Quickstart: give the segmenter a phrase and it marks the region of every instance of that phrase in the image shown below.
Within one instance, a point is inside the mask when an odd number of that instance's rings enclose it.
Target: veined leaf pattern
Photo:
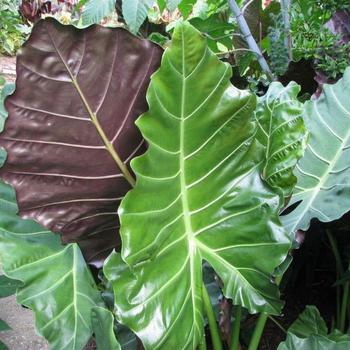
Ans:
[[[291,233],[299,229],[308,230],[312,218],[316,218],[323,222],[328,222],[339,218],[350,209],[350,105],[349,95],[350,91],[350,68],[347,68],[342,79],[333,85],[325,84],[323,92],[318,100],[307,102],[303,116],[310,134],[309,140],[303,157],[296,166],[295,174],[298,179],[295,192],[291,200],[290,206],[300,202],[292,212],[282,218],[286,227]]]
[[[93,26],[82,31],[72,26],[64,26],[52,19],[46,19],[35,26],[29,40],[18,55],[16,92],[6,100],[6,107],[9,113],[4,132],[0,135],[0,144],[8,153],[7,163],[0,171],[0,177],[15,187],[21,217],[34,219],[55,233],[60,233],[65,243],[78,241],[87,260],[100,267],[104,258],[114,247],[119,246],[117,209],[121,199],[131,187],[125,178],[130,160],[142,150],[144,142],[133,122],[147,107],[145,96],[150,76],[159,65],[162,49],[146,40],[141,40],[120,27],[115,29]]]
[[[117,253],[111,254],[105,266],[105,273],[114,284],[116,317],[136,332],[147,349],[195,349],[203,335],[202,284],[202,263],[204,259],[213,267],[224,283],[223,294],[254,312],[265,311],[278,314],[281,306],[277,286],[271,282],[271,273],[283,260],[290,246],[290,241],[278,218],[277,212],[281,204],[280,198],[267,187],[260,178],[260,168],[263,158],[263,147],[255,139],[256,127],[253,116],[256,100],[254,95],[234,88],[230,83],[231,70],[229,65],[221,62],[207,47],[205,39],[189,23],[183,22],[176,27],[171,46],[163,55],[161,67],[153,76],[147,95],[150,110],[136,121],[149,146],[148,152],[132,161],[132,167],[137,177],[136,187],[125,196],[119,209],[123,244],[122,257],[131,267],[124,264]]]
[[[38,332],[48,340],[51,349],[56,350],[79,350],[84,347],[92,335],[91,314],[92,308],[104,305],[91,274],[77,245],[73,244],[62,246],[59,237],[31,220],[25,220],[18,217],[15,196],[13,189],[1,182],[0,187],[0,255],[4,272],[8,277],[22,281],[24,285],[17,288],[17,302],[28,307],[35,312],[36,327]]]
[[[283,191],[285,197],[289,197],[297,180],[293,173],[294,168],[298,160],[302,156],[305,147],[307,134],[302,117],[302,105],[297,98],[300,88],[296,83],[290,82],[285,88],[280,82],[272,82],[266,94],[258,99],[257,108],[255,112],[255,116],[258,126],[257,139],[266,147],[265,156],[265,160],[262,173],[263,178],[272,186],[279,188]]]

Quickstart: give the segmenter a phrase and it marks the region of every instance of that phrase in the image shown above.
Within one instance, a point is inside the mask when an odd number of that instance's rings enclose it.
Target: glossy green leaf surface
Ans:
[[[297,320],[293,323],[289,329],[289,333],[290,332],[294,334],[300,338],[306,338],[312,334],[327,335],[328,332],[326,324],[324,320],[321,316],[317,308],[314,306],[307,305],[305,309],[299,316]]]
[[[83,25],[88,25],[98,23],[105,17],[109,15],[113,12],[115,6],[116,0],[88,0],[84,8],[82,15],[82,21]]]
[[[105,308],[101,307],[94,307],[92,310],[92,325],[98,350],[121,350],[120,344],[118,342],[115,336],[113,328],[114,320],[113,314]]]
[[[16,291],[19,286],[21,286],[21,283],[22,282],[11,279],[4,275],[1,275],[0,278],[0,298],[8,297],[9,296],[15,294]]]
[[[8,330],[12,329],[10,327],[4,320],[0,319],[0,332]]]
[[[300,88],[296,83],[292,82],[285,87],[280,82],[273,82],[265,95],[259,98],[255,115],[258,126],[257,139],[266,147],[265,156],[265,160],[262,175],[265,180],[273,187],[281,188],[286,198],[290,195],[297,180],[293,174],[293,170],[299,158],[303,155],[306,139],[306,131],[302,117],[302,105],[297,99]]]
[[[116,318],[128,326],[140,337],[146,349],[195,349],[203,335],[202,284],[202,263],[205,259],[215,270],[224,283],[223,292],[237,304],[241,304],[253,312],[264,310],[274,314],[279,313],[281,305],[277,286],[271,283],[270,274],[283,260],[290,246],[290,241],[277,216],[281,199],[261,181],[259,168],[262,164],[263,148],[255,139],[256,126],[253,115],[256,103],[255,96],[232,86],[230,82],[231,70],[229,65],[221,62],[208,48],[205,39],[190,24],[183,22],[175,28],[172,44],[163,56],[161,68],[153,75],[147,96],[150,110],[138,119],[137,124],[149,145],[148,152],[131,162],[137,178],[136,187],[127,194],[119,210],[123,246],[122,257],[133,269],[123,265],[118,255],[111,255],[105,267],[105,273],[114,283]]]
[[[35,314],[37,331],[48,340],[52,349],[70,349],[75,350],[82,349],[92,335],[91,319],[91,308],[102,303],[102,302],[92,277],[86,265],[83,257],[77,245],[73,244],[65,246],[61,245],[59,236],[45,230],[33,221],[22,219],[16,215],[18,210],[13,189],[0,181],[0,256],[5,274],[9,277],[23,282],[23,286],[17,289],[17,302],[33,310]],[[0,152],[2,160],[6,159],[3,150]]]
[[[342,79],[333,85],[324,84],[324,91],[318,100],[306,102],[303,116],[309,133],[309,140],[304,155],[298,163],[294,172],[298,179],[295,192],[291,200],[290,205],[300,202],[298,206],[290,213],[282,218],[286,227],[290,232],[294,232],[298,229],[307,230],[313,217],[323,222],[328,222],[339,218],[350,209],[350,101],[349,97],[350,91],[350,68],[347,68]]]
[[[279,345],[278,350],[347,350],[350,346],[350,337],[337,331],[335,331],[327,336],[327,327],[324,320],[315,306],[306,306],[305,310],[300,314],[298,318],[291,326],[288,331],[287,339]]]
[[[122,8],[123,16],[131,32],[137,33],[140,27],[145,20],[147,16],[148,11],[153,4],[153,0],[122,0]]]

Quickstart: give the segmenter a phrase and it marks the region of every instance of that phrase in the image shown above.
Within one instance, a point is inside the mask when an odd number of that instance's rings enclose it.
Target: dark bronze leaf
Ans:
[[[63,242],[79,242],[87,260],[96,266],[100,266],[105,256],[119,244],[117,209],[121,199],[130,188],[130,174],[128,168],[130,160],[142,150],[144,142],[134,123],[135,119],[147,109],[145,96],[151,75],[159,66],[162,49],[148,41],[140,39],[121,28],[106,28],[96,25],[83,30],[70,26],[63,26],[51,18],[37,23],[29,40],[20,52],[17,62],[16,92],[6,100],[6,107],[9,113],[4,132],[0,135],[0,143],[8,152],[7,164],[0,170],[0,176],[15,188],[21,217],[34,219],[52,231],[61,234]]]

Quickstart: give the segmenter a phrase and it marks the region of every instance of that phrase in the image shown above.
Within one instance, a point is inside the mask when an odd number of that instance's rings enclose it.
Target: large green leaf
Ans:
[[[88,0],[84,7],[84,9],[82,15],[82,21],[83,25],[88,25],[96,23],[98,23],[105,17],[112,13],[115,7],[116,0]]]
[[[307,102],[305,106],[304,119],[310,134],[309,141],[303,157],[296,166],[295,174],[298,179],[296,189],[289,205],[300,204],[290,213],[282,218],[289,232],[294,232],[298,229],[307,230],[313,217],[325,222],[331,221],[340,217],[350,209],[350,79],[350,68],[347,68],[342,79],[333,85],[324,85],[324,91],[318,100]]]
[[[110,311],[105,308],[101,307],[94,307],[92,311],[92,324],[96,342],[98,350],[121,350],[120,344],[118,342],[115,336],[113,327],[114,323],[114,319],[113,315]]]
[[[148,11],[155,1],[152,0],[122,0],[122,8],[123,16],[131,32],[137,33],[140,27],[146,18],[148,13]]]
[[[278,314],[281,306],[277,286],[271,282],[271,273],[283,260],[290,246],[290,241],[277,216],[281,199],[261,181],[259,168],[262,163],[263,147],[255,139],[256,127],[253,116],[256,100],[255,96],[246,91],[241,91],[230,85],[231,67],[221,61],[208,49],[205,39],[189,23],[179,23],[174,32],[172,45],[163,56],[161,68],[153,76],[148,92],[149,111],[137,120],[137,124],[149,145],[147,153],[131,162],[137,178],[136,187],[128,193],[121,205],[120,211],[123,258],[133,269],[123,265],[118,255],[111,255],[105,267],[105,275],[114,282],[116,317],[132,329],[142,340],[146,349],[195,349],[203,335],[202,288],[202,263],[205,259],[215,270],[224,283],[223,292],[237,304],[241,304],[253,312],[265,311]]]
[[[306,138],[306,131],[302,117],[302,105],[297,98],[300,88],[296,83],[292,82],[285,87],[280,82],[273,82],[270,85],[267,93],[258,99],[258,103],[255,115],[259,127],[257,135],[258,140],[266,147],[265,160],[262,176],[270,185],[282,189],[286,197],[290,195],[297,180],[293,174],[293,170],[298,160],[303,154]]]
[[[99,293],[77,245],[73,244],[62,246],[60,242],[60,238],[49,231],[45,231],[42,227],[33,221],[22,219],[16,215],[18,210],[14,190],[9,186],[0,181],[0,256],[5,274],[10,278],[22,281],[23,285],[17,289],[17,301],[35,311],[37,329],[49,342],[52,349],[82,349],[92,335],[91,318],[91,308],[102,303]],[[5,160],[6,154],[3,148],[0,152],[1,164]],[[6,116],[1,114],[1,123]],[[7,93],[11,92],[10,88]]]

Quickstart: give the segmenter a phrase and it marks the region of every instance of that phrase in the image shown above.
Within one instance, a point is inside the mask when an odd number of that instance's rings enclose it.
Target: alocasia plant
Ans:
[[[339,218],[350,209],[349,191],[350,165],[349,159],[350,151],[350,101],[349,97],[350,75],[350,67],[345,73],[343,78],[333,85],[324,84],[324,91],[318,100],[306,102],[303,117],[310,134],[304,157],[298,162],[295,173],[298,179],[295,191],[289,205],[299,204],[292,212],[281,218],[290,232],[294,232],[298,229],[307,230],[313,217],[325,222],[331,221]]]
[[[123,264],[118,253],[112,254],[106,263],[104,271],[114,284],[116,314],[118,320],[127,325],[140,337],[146,349],[195,349],[203,338],[202,262],[207,260],[224,283],[223,293],[237,304],[243,305],[251,312],[263,311],[278,314],[281,307],[277,286],[271,282],[271,273],[283,260],[290,246],[290,241],[278,218],[278,211],[283,201],[260,177],[264,148],[256,139],[256,127],[253,114],[256,104],[255,95],[237,89],[230,84],[231,69],[229,65],[221,62],[207,47],[205,39],[190,24],[183,22],[176,27],[170,48],[164,53],[160,69],[152,77],[147,96],[150,110],[136,121],[149,146],[148,152],[132,161],[132,168],[137,176],[136,187],[126,195],[119,209],[123,244],[122,257],[131,268]]]
[[[9,152],[6,164],[0,171],[0,177],[15,187],[21,216],[34,219],[52,231],[61,234],[64,242],[78,241],[87,260],[100,267],[104,257],[119,244],[117,210],[120,200],[130,188],[133,180],[128,167],[129,160],[142,149],[144,142],[133,122],[146,108],[145,95],[150,75],[159,65],[162,49],[148,41],[133,36],[124,29],[114,29],[92,26],[85,30],[80,30],[71,26],[64,26],[52,19],[39,22],[18,57],[16,92],[6,100],[6,107],[9,113],[5,131],[0,135],[0,144]]]
[[[265,160],[262,175],[265,180],[273,187],[281,188],[286,197],[290,196],[297,180],[293,173],[297,161],[303,154],[306,141],[306,132],[302,116],[302,105],[297,98],[300,88],[296,83],[292,82],[285,87],[280,82],[274,82],[270,84],[268,91],[264,96],[259,98],[255,116],[258,126],[257,138],[265,147]]]

